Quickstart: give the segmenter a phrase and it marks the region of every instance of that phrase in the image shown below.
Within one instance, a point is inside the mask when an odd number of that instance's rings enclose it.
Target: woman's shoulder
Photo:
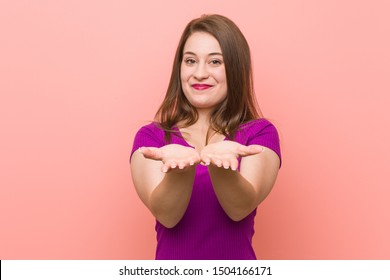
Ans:
[[[240,126],[235,136],[236,141],[246,145],[250,144],[252,142],[259,142],[257,141],[263,142],[270,141],[275,143],[279,142],[278,132],[276,128],[270,120],[263,118],[259,119],[255,119],[242,124]]]
[[[271,121],[265,118],[260,118],[258,119],[254,119],[240,125],[239,130],[241,132],[246,132],[244,133],[253,132],[251,131],[256,132],[266,129],[275,129],[276,131],[276,128]]]
[[[135,141],[141,140],[144,141],[153,142],[157,142],[162,143],[165,135],[163,128],[156,122],[151,122],[149,123],[144,125],[140,127],[136,133],[135,137]]]
[[[242,144],[247,145],[255,144],[260,145],[267,147],[276,152],[281,159],[281,153],[280,148],[279,137],[278,132],[276,128],[270,120],[263,118],[259,119],[255,119],[241,125],[236,137],[236,141]]]
[[[149,123],[144,125],[139,128],[137,133],[164,133],[164,131],[161,126],[160,126],[158,122],[149,122]]]
[[[160,147],[164,145],[165,144],[164,139],[164,130],[155,122],[151,122],[139,128],[134,138],[132,151],[131,152],[131,156],[135,150],[141,147],[149,146],[154,147]]]

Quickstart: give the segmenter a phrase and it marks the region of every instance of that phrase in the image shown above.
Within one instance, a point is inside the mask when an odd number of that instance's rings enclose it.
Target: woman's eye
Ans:
[[[214,59],[216,60],[211,60],[210,63],[214,65],[220,65],[221,63],[221,61],[219,60]]]
[[[194,64],[196,61],[194,59],[188,58],[184,60],[186,64]]]

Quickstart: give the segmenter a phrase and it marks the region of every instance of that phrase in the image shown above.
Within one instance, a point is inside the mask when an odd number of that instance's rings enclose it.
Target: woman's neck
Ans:
[[[210,110],[206,111],[207,110],[198,110],[198,117],[197,121],[193,124],[189,126],[178,126],[183,136],[188,143],[193,146],[200,150],[207,144],[209,143],[221,141],[225,138],[225,136],[214,131],[210,131],[210,117],[211,113]]]

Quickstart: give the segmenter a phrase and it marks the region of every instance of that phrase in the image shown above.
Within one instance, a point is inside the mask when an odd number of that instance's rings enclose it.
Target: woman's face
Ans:
[[[220,104],[227,97],[227,83],[225,70],[225,66],[220,46],[217,40],[210,34],[203,32],[195,32],[186,41],[183,51],[183,59],[181,65],[181,81],[184,94],[190,103],[197,109],[211,109]]]

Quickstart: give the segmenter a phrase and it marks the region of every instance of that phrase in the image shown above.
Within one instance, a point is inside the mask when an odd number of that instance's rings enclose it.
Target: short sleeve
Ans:
[[[134,140],[133,145],[130,156],[131,159],[131,157],[135,151],[141,147],[155,147],[159,148],[165,145],[164,136],[164,132],[163,130],[158,128],[156,124],[152,123],[151,124],[141,127],[136,134]]]
[[[250,145],[255,144],[263,146],[268,148],[274,151],[279,157],[282,163],[281,151],[278,131],[274,125],[269,121],[265,119],[258,119],[260,120],[255,120],[251,122],[243,128],[243,132],[245,133],[246,137],[246,145]]]

